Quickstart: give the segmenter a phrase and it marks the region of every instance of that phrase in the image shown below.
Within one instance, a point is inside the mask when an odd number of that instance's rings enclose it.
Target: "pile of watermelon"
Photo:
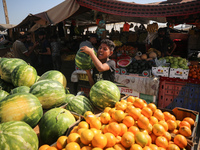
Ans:
[[[60,136],[66,133],[67,130],[71,124],[75,123],[76,120],[72,112],[74,112],[79,115],[83,115],[87,111],[95,112],[96,109],[103,109],[106,107],[113,107],[120,98],[120,93],[118,87],[112,82],[103,80],[96,83],[91,89],[89,98],[83,95],[78,95],[70,94],[67,88],[67,81],[64,75],[60,71],[52,70],[46,72],[42,75],[38,76],[36,69],[21,59],[15,58],[0,58],[0,88],[1,86],[0,95],[0,139],[5,139],[0,144],[1,149],[11,148],[10,149],[24,150],[28,149],[33,150],[37,150],[39,145],[39,141],[37,136],[33,129],[35,127],[39,124],[40,132],[40,138],[44,144],[52,144]]]

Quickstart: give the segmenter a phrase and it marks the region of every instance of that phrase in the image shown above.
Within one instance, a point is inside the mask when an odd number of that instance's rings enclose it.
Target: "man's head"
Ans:
[[[29,32],[26,37],[26,41],[29,42],[31,42],[31,34]]]
[[[23,42],[25,42],[27,37],[25,34],[20,34],[19,36],[19,40]]]
[[[109,58],[113,53],[115,46],[114,42],[108,39],[103,39],[101,42],[100,46],[99,47],[97,55],[100,61],[101,60],[107,60],[107,58]]]
[[[158,31],[158,36],[162,38],[166,35],[166,30],[163,28],[159,28]]]
[[[98,38],[97,34],[90,34],[90,36],[89,40],[92,44],[96,44],[97,42],[97,38]]]
[[[40,40],[43,40],[44,39],[46,34],[45,35],[45,31],[42,30],[38,32],[38,36]]]

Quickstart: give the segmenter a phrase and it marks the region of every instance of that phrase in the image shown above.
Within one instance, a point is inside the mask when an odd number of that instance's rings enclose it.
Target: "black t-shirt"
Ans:
[[[100,72],[95,68],[93,70],[93,77],[95,84],[97,81],[104,80],[110,80],[108,81],[114,82],[115,78],[115,72],[116,68],[115,61],[113,60],[108,60],[106,63],[109,65],[110,69],[108,71]]]
[[[165,37],[161,40],[160,38],[155,38],[157,39],[153,40],[152,48],[154,48],[158,50],[162,53],[162,55],[166,56],[166,52],[169,50],[173,43],[173,42],[169,37]]]

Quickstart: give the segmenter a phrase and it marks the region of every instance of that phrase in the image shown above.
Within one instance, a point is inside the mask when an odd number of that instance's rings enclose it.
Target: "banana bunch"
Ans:
[[[120,40],[115,40],[113,41],[115,44],[115,46],[122,46],[122,42],[118,41]]]
[[[150,32],[156,32],[158,29],[158,24],[156,23],[151,24],[147,25],[147,31]]]
[[[161,56],[161,52],[157,50],[154,48],[150,48],[149,50],[148,48],[147,54],[150,54],[151,52],[155,52],[159,58]]]

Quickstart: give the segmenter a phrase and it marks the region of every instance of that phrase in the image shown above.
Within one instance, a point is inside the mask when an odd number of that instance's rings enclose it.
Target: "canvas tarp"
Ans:
[[[4,30],[12,28],[16,26],[17,25],[9,24],[0,24],[0,31],[4,31]]]

